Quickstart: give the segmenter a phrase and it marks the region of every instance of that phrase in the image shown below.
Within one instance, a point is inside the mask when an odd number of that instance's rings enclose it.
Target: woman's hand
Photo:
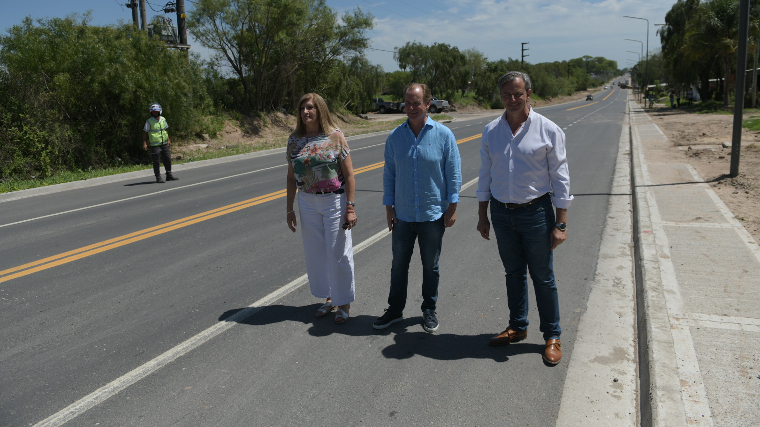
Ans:
[[[289,211],[287,214],[287,222],[288,226],[292,232],[296,232],[297,222],[296,215],[294,211]]]
[[[354,211],[347,211],[344,217],[344,229],[350,230],[351,229],[356,225],[357,221],[357,217]]]

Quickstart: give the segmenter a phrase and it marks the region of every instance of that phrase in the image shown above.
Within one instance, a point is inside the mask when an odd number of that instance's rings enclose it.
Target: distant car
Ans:
[[[604,89],[608,89],[608,86],[604,86]]]
[[[589,94],[588,96],[587,94],[586,100],[588,101],[593,100],[593,95]]]

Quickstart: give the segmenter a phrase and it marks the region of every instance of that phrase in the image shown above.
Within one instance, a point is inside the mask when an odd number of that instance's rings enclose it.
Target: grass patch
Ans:
[[[694,105],[693,110],[698,113],[719,114],[733,114],[733,108],[724,108],[722,101],[711,100],[700,102]]]
[[[752,116],[747,119],[743,120],[742,125],[745,128],[752,131],[760,131],[760,116]]]

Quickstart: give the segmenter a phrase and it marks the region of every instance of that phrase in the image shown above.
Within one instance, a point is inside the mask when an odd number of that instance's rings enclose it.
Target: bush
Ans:
[[[130,26],[112,27],[89,26],[87,14],[82,19],[75,17],[40,20],[35,24],[29,17],[20,25],[14,26],[0,40],[0,134],[7,143],[0,150],[0,179],[36,175],[47,176],[55,170],[74,170],[113,165],[117,159],[148,160],[142,149],[141,136],[143,124],[149,116],[148,107],[152,102],[161,103],[173,137],[204,131],[200,118],[211,108],[198,62],[179,51],[167,49],[163,43]]]

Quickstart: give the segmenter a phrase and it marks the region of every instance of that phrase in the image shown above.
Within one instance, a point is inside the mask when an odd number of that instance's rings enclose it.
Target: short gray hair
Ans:
[[[502,89],[506,83],[511,82],[517,79],[517,78],[521,78],[524,82],[526,91],[531,90],[531,80],[528,74],[518,71],[510,71],[501,76],[498,81],[498,89],[500,93]]]

